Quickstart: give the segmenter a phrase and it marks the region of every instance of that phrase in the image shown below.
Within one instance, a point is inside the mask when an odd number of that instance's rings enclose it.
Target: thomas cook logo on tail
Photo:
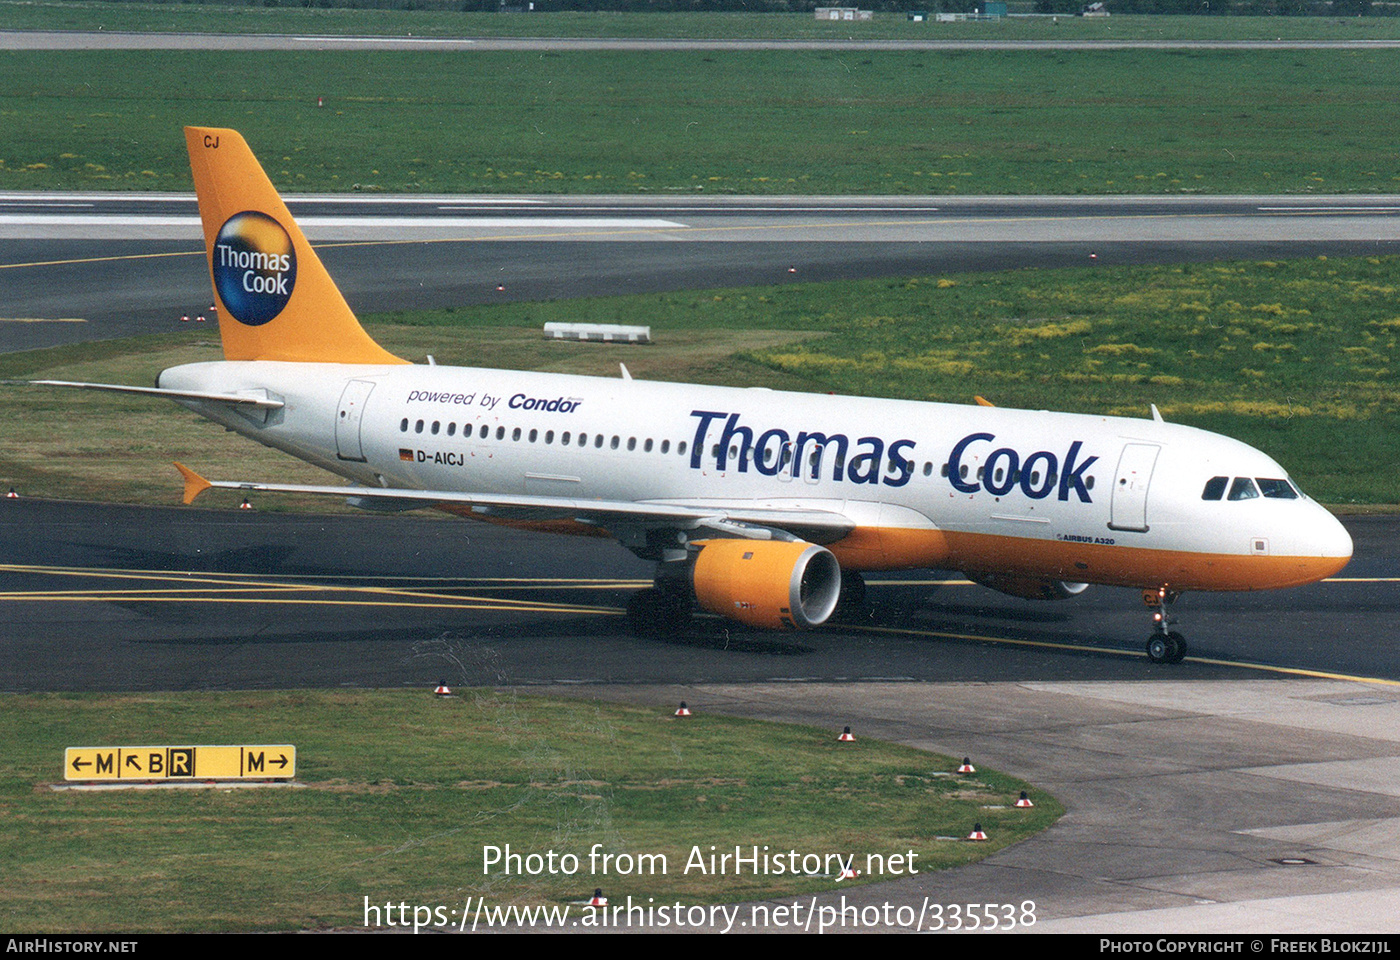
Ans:
[[[257,211],[246,211],[234,215],[225,222],[216,237],[211,255],[214,285],[229,314],[242,323],[253,326],[265,324],[277,316],[287,305],[295,285],[296,257],[292,242],[286,230],[273,218]]]

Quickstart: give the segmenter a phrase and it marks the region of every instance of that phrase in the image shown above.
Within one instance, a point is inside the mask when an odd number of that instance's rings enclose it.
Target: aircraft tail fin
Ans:
[[[230,129],[187,127],[185,133],[201,218],[225,358],[229,360],[269,360],[369,364],[406,363],[383,349],[365,332],[241,135]]]

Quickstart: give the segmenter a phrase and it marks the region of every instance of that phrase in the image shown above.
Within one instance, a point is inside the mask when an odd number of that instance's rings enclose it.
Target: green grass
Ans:
[[[752,847],[859,856],[916,852],[921,873],[977,860],[1050,825],[1063,812],[1052,798],[997,773],[951,776],[957,761],[874,741],[835,743],[836,732],[700,715],[681,722],[662,710],[474,691],[441,701],[424,692],[306,691],[302,692],[0,696],[0,860],[0,925],[15,932],[242,931],[362,928],[365,902],[460,906],[476,895],[495,905],[576,902],[601,885],[614,904],[630,895],[639,901],[713,903],[842,889],[830,878],[685,875],[690,849]],[[87,792],[51,791],[46,784],[61,781],[65,746],[294,742],[303,789]],[[575,876],[506,877],[499,868],[483,875],[483,847],[509,845],[513,853],[573,853],[582,861]],[[606,854],[665,854],[665,876],[593,875],[587,858],[594,843]],[[977,821],[991,837],[985,845],[942,839],[964,837]],[[1011,806],[1021,790],[1030,790],[1037,807],[1019,811]]]
[[[980,394],[998,405],[1146,417],[1154,402],[1168,419],[1236,437],[1276,457],[1314,498],[1333,504],[1400,503],[1400,405],[1394,377],[1400,321],[1400,258],[1375,258],[1024,271],[655,294],[383,315],[369,319],[370,331],[390,349],[410,359],[432,353],[439,362],[615,376],[620,359],[640,378],[969,403]],[[0,481],[34,495],[172,503],[181,487],[167,461],[180,458],[219,478],[324,482],[324,474],[283,455],[264,450],[160,402],[69,391],[9,388],[10,414],[0,448]],[[149,383],[163,366],[219,356],[208,332],[10,355],[0,358],[0,377]],[[552,321],[649,324],[659,344],[641,349],[557,343],[540,338],[540,325]]]
[[[1002,53],[781,51],[373,53],[0,52],[0,189],[190,190],[181,126],[191,124],[240,128],[280,189],[303,191],[832,194],[1101,194],[1387,192],[1400,188],[1393,146],[1393,94],[1400,76],[1400,50],[1262,52],[1136,50]]]
[[[902,14],[878,14],[871,22],[818,23],[810,13],[788,14],[700,13],[542,13],[528,16],[467,13],[449,9],[399,10],[312,9],[209,4],[105,2],[75,3],[6,0],[0,3],[0,20],[7,29],[105,31],[421,36],[426,37],[598,37],[720,39],[860,39],[883,40],[930,39],[1162,40],[1376,39],[1400,37],[1400,18],[1116,16],[1105,20],[1062,16],[1053,21],[1047,18],[1015,18],[993,23],[912,23]]]

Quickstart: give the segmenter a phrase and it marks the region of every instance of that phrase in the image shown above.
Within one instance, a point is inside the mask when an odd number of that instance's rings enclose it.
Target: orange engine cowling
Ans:
[[[820,625],[833,613],[839,600],[841,581],[840,564],[829,550],[811,543],[728,539],[707,540],[694,560],[692,579],[695,595],[702,609],[754,626],[777,629],[802,629]]]
[[[1043,578],[986,573],[970,572],[964,571],[965,576],[974,582],[1006,594],[1026,599],[1039,600],[1062,600],[1077,596],[1087,589],[1087,583],[1074,583]]]

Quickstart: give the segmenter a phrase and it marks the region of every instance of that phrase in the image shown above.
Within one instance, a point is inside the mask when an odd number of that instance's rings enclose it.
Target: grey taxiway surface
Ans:
[[[666,641],[638,642],[617,629],[623,595],[649,572],[614,545],[405,518],[288,519],[251,514],[106,508],[25,500],[0,502],[0,575],[6,599],[0,624],[0,688],[113,690],[456,683],[527,684],[587,693],[833,725],[972,757],[1046,785],[1070,810],[1053,830],[974,867],[850,892],[864,902],[1037,902],[1038,929],[1304,931],[1388,930],[1400,904],[1400,761],[1395,624],[1396,524],[1387,518],[1351,520],[1357,558],[1337,582],[1276,594],[1185,598],[1179,605],[1194,656],[1175,670],[1149,667],[1140,653],[1147,620],[1129,591],[1096,591],[1072,604],[1035,606],[933,577],[893,577],[875,587],[875,619],[796,637],[754,634],[703,620]],[[1325,210],[1215,211],[1203,200],[1163,208],[1046,206],[883,209],[770,211],[680,206],[634,210],[554,210],[533,220],[581,218],[588,223],[491,223],[460,243],[403,223],[373,226],[390,234],[335,241],[337,225],[325,227],[325,257],[359,309],[398,305],[396,288],[421,305],[559,290],[645,289],[974,267],[1387,251],[1398,237],[1392,198],[1335,198]],[[84,323],[0,323],[0,349],[20,349],[48,329],[82,339],[170,327],[176,312],[208,301],[207,284],[191,222],[164,225],[141,241],[91,239],[98,223],[58,221],[84,212],[32,209],[54,197],[5,196],[0,293],[11,318]],[[914,233],[840,245],[841,227]],[[356,216],[306,202],[310,217]],[[143,208],[111,211],[111,218],[156,216]],[[605,225],[602,218],[668,221]],[[693,243],[709,231],[729,243]]]
[[[1330,40],[1153,40],[1149,39],[1039,40],[858,39],[840,36],[840,25],[834,25],[831,39],[698,39],[526,37],[437,38],[409,36],[257,35],[187,33],[130,33],[115,31],[0,31],[0,50],[332,50],[355,51],[409,50],[456,52],[507,50],[528,51],[593,50],[847,50],[854,51],[911,50],[973,51],[1042,50],[1181,49],[1206,50],[1370,49],[1400,47],[1400,40],[1384,39]]]

